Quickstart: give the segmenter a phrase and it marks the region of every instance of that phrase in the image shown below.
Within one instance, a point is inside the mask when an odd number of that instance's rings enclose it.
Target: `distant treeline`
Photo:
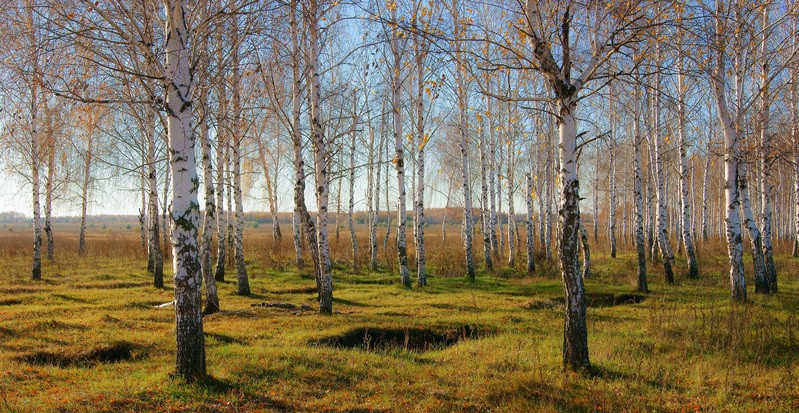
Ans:
[[[445,216],[449,224],[460,224],[463,214],[463,208],[437,208],[433,209],[425,209],[425,222],[430,225],[442,223]],[[90,223],[138,223],[139,215],[89,215],[86,220]],[[0,212],[0,224],[32,222],[32,218],[18,212]],[[272,224],[272,217],[269,212],[259,212],[244,213],[244,221],[255,222],[259,224]],[[50,219],[55,223],[80,223],[80,216],[57,216]],[[393,222],[396,222],[397,211],[395,210],[388,213],[381,211],[378,220],[378,224],[385,224],[391,218]],[[277,217],[279,224],[291,225],[293,212],[278,212]],[[360,211],[352,214],[356,224],[366,224],[368,216],[367,211]],[[346,213],[338,214],[334,211],[330,215],[331,222],[335,222],[337,216],[341,222],[348,220]],[[507,223],[507,214],[503,213],[497,217],[503,223]],[[526,217],[521,214],[516,214],[516,222],[523,222]],[[479,217],[479,209],[475,209],[473,213]],[[412,220],[409,215],[408,222]]]

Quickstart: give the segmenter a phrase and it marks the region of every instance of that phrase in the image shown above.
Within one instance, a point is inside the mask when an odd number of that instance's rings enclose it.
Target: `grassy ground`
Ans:
[[[252,296],[236,296],[234,281],[220,286],[221,313],[204,318],[209,380],[189,386],[173,379],[173,307],[156,308],[172,299],[172,290],[152,288],[135,232],[123,228],[92,233],[89,256],[81,260],[67,251],[75,249],[74,234],[60,234],[56,261],[45,264],[42,282],[29,281],[28,236],[13,232],[0,234],[0,412],[175,411],[449,412],[454,411],[787,411],[799,409],[797,376],[799,287],[795,260],[782,253],[777,258],[781,293],[773,297],[756,296],[750,286],[750,304],[731,305],[723,244],[716,242],[700,249],[701,280],[691,281],[680,277],[677,286],[664,285],[660,267],[650,267],[650,295],[644,299],[634,295],[635,267],[630,245],[614,261],[600,242],[593,250],[595,276],[587,281],[589,344],[594,371],[581,374],[561,372],[562,288],[555,265],[539,261],[539,277],[522,276],[523,255],[517,261],[519,270],[503,268],[493,275],[481,273],[474,283],[459,277],[441,277],[439,273],[456,273],[460,256],[456,230],[444,244],[433,235],[428,243],[432,274],[428,288],[401,289],[389,270],[349,272],[339,263],[334,272],[336,315],[323,317],[314,312],[252,305],[270,301],[315,306],[312,275],[292,269],[289,239],[278,250],[270,246],[266,228],[251,231],[247,243]],[[336,251],[345,263],[349,242],[344,232]],[[391,345],[390,334],[408,334]],[[685,262],[678,260],[678,275]]]

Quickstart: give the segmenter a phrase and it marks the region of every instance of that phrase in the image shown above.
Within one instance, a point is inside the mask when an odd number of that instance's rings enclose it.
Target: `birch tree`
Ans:
[[[400,31],[397,18],[397,2],[388,3],[391,22],[389,44],[392,57],[391,70],[391,103],[393,126],[394,148],[395,155],[393,161],[395,168],[397,180],[398,201],[397,244],[400,278],[400,283],[407,288],[411,286],[410,273],[408,267],[405,217],[406,211],[405,170],[401,111],[400,100],[401,89],[403,85],[402,79],[403,65],[402,61],[403,47],[400,43]]]
[[[564,324],[563,365],[571,369],[580,369],[590,366],[588,350],[585,305],[585,293],[578,262],[579,210],[579,182],[577,178],[577,129],[576,114],[581,93],[587,85],[608,67],[607,63],[617,51],[626,45],[635,41],[650,24],[647,7],[629,3],[611,4],[607,7],[591,4],[583,6],[574,4],[558,5],[527,0],[524,6],[524,23],[523,32],[531,47],[536,70],[544,77],[549,85],[554,103],[559,139],[559,167],[561,184],[559,253],[560,265],[564,286],[566,309]],[[575,18],[586,23],[590,41],[587,46],[574,42],[571,37]],[[572,53],[585,53],[587,57],[582,69],[573,77],[574,65],[579,62],[572,59]],[[560,24],[554,32],[549,25],[555,20]],[[553,53],[554,44],[560,49],[557,55]],[[600,26],[593,26],[600,21],[606,22]]]
[[[317,245],[319,256],[319,290],[320,312],[324,314],[332,314],[333,289],[327,227],[328,217],[329,178],[328,180],[327,145],[323,132],[320,106],[321,102],[320,82],[319,55],[320,42],[319,37],[319,25],[320,19],[323,15],[319,13],[317,0],[309,0],[308,7],[306,12],[308,29],[309,43],[308,69],[310,81],[310,110],[311,132],[314,156],[314,165],[316,184],[317,214]]]
[[[192,75],[189,65],[187,41],[190,35],[184,18],[187,0],[165,0],[166,22],[166,56],[164,78],[166,89],[165,107],[167,115],[167,127],[172,167],[172,209],[170,215],[173,228],[171,239],[172,243],[176,320],[176,374],[189,382],[205,377],[206,368],[201,303],[201,268],[197,242],[199,210],[197,194],[199,184],[194,153],[195,138],[191,127],[192,111]]]

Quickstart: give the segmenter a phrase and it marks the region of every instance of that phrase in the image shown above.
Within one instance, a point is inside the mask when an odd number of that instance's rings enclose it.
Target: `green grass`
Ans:
[[[30,282],[28,257],[3,255],[0,271],[0,412],[177,411],[441,412],[460,411],[791,411],[799,408],[797,379],[799,286],[795,259],[778,255],[780,293],[774,297],[756,296],[750,287],[750,304],[731,304],[722,249],[718,247],[699,256],[703,277],[693,282],[680,276],[685,261],[677,260],[678,285],[665,285],[660,267],[650,266],[650,296],[641,303],[599,306],[588,308],[589,348],[594,371],[564,374],[561,365],[563,314],[555,300],[563,294],[556,264],[539,262],[541,276],[524,278],[521,258],[516,272],[504,269],[496,275],[481,273],[473,283],[461,278],[439,278],[432,267],[428,288],[403,289],[394,283],[395,276],[385,272],[334,273],[334,316],[251,305],[268,300],[316,306],[311,274],[266,269],[256,254],[248,266],[253,295],[245,297],[235,295],[235,282],[220,285],[221,313],[204,318],[209,378],[203,383],[188,385],[174,378],[174,308],[153,308],[172,299],[172,289],[153,289],[141,258],[93,256],[85,260],[65,259],[44,265],[44,281]],[[369,351],[315,346],[313,342],[358,328],[422,328],[441,330],[464,325],[478,326],[486,334],[427,352],[408,352],[393,347]],[[635,286],[634,256],[625,249],[614,261],[599,245],[592,255],[595,276],[586,282],[589,294],[630,294]],[[41,351],[79,359],[95,349],[121,342],[133,344],[132,360],[113,363],[95,362],[56,366],[29,364],[20,359]],[[448,253],[431,249],[427,255]]]

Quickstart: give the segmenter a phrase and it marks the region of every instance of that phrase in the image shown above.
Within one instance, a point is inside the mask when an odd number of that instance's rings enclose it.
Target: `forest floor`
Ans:
[[[635,294],[635,258],[628,244],[618,259],[611,259],[600,243],[592,254],[595,275],[587,281],[589,347],[593,370],[585,373],[563,373],[561,360],[563,322],[562,287],[556,265],[539,260],[539,276],[524,276],[524,255],[517,260],[516,270],[504,268],[493,274],[481,273],[473,283],[462,277],[440,277],[432,264],[428,287],[400,288],[390,270],[350,272],[341,263],[334,266],[334,316],[324,316],[301,306],[316,307],[313,277],[309,271],[298,272],[289,264],[273,270],[274,257],[250,241],[247,251],[257,251],[248,262],[252,295],[235,295],[235,272],[229,271],[219,290],[222,312],[204,318],[208,377],[203,383],[187,385],[170,376],[174,369],[174,307],[157,307],[174,299],[171,284],[163,289],[152,288],[134,229],[119,235],[102,233],[90,239],[90,256],[81,259],[63,252],[44,266],[43,281],[31,281],[26,235],[0,234],[0,412],[113,412],[136,411],[203,412],[369,412],[696,411],[796,411],[799,407],[799,286],[797,260],[781,253],[777,258],[780,292],[775,296],[756,295],[750,285],[750,302],[741,306],[730,302],[723,244],[700,250],[701,280],[688,280],[681,276],[685,261],[678,259],[678,283],[666,286],[659,266],[650,266],[650,295]],[[430,240],[428,256],[455,255],[458,249]],[[271,307],[263,304],[288,303],[296,308]],[[456,232],[448,244],[458,244]],[[61,249],[75,247],[71,240]]]

